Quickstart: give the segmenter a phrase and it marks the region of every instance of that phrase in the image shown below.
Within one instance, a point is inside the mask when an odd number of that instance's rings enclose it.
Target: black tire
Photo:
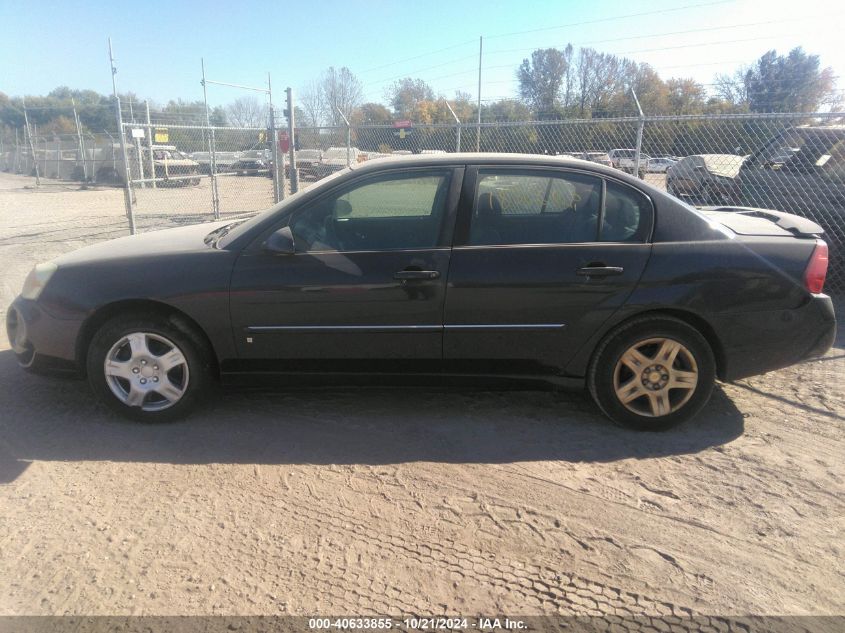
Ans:
[[[678,198],[680,198],[680,194],[678,193],[672,180],[667,178],[666,183],[666,192],[669,194]]]
[[[705,183],[702,187],[702,194],[703,200],[706,205],[717,206],[721,204],[720,195],[717,189],[710,183]]]
[[[192,410],[208,387],[211,380],[212,355],[202,337],[192,329],[190,325],[175,315],[168,316],[154,313],[143,313],[136,315],[120,315],[106,322],[94,335],[89,346],[86,361],[88,382],[97,397],[112,410],[132,420],[151,423],[170,422],[184,417]],[[122,339],[133,332],[153,335],[147,338],[151,354],[150,363],[167,355],[166,346],[158,340],[158,336],[180,350],[185,362],[176,369],[176,380],[184,379],[184,388],[178,400],[157,410],[147,410],[141,407],[157,406],[159,399],[165,400],[156,392],[147,393],[140,406],[129,406],[116,395],[106,376],[104,364],[107,356]],[[175,374],[162,372],[161,381],[170,380]],[[119,384],[125,389],[129,382],[125,380]],[[159,356],[158,349],[165,351]],[[153,379],[159,382],[158,374]]]
[[[623,324],[606,336],[596,349],[588,372],[587,383],[590,393],[601,410],[616,424],[639,431],[663,431],[693,418],[705,405],[711,396],[715,381],[716,369],[713,351],[705,338],[694,328],[682,320],[667,315],[646,315]],[[693,389],[669,389],[665,391],[666,400],[678,405],[677,409],[663,415],[638,414],[630,408],[648,409],[652,400],[647,393],[627,406],[617,396],[613,381],[618,371],[632,372],[626,368],[616,369],[624,353],[634,346],[653,339],[667,339],[681,344],[685,349],[684,358],[691,358],[697,371],[697,381]],[[675,368],[681,371],[683,358],[677,358]],[[643,368],[642,381],[646,380],[646,368]],[[691,395],[681,404],[691,390]]]

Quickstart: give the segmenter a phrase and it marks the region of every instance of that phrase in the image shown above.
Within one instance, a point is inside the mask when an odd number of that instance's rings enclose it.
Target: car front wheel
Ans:
[[[596,403],[611,420],[620,425],[637,430],[652,431],[664,430],[690,419],[700,411],[709,399],[715,382],[715,362],[713,353],[706,339],[694,328],[685,322],[673,317],[658,315],[636,319],[622,326],[605,338],[596,351],[588,376],[588,387]]]
[[[137,318],[119,317],[105,323],[95,334],[90,344],[87,359],[87,373],[90,386],[102,401],[113,410],[133,420],[148,422],[168,422],[184,416],[189,412],[209,382],[209,355],[201,340],[190,328],[171,317],[151,315]]]

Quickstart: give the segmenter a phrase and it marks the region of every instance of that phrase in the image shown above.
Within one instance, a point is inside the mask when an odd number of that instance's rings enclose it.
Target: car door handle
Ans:
[[[438,279],[440,275],[439,271],[425,270],[402,270],[397,272],[393,275],[394,279],[403,280],[431,280]]]
[[[622,274],[624,271],[624,267],[608,266],[586,266],[588,267],[583,267],[576,270],[576,274],[583,276],[591,276],[602,277]]]

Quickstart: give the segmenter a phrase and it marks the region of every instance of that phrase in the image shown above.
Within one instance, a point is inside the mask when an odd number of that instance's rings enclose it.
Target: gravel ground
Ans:
[[[845,467],[843,463],[845,412],[845,338],[825,358],[716,389],[713,400],[696,420],[666,434],[635,434],[611,426],[582,394],[542,392],[459,392],[370,389],[288,392],[220,391],[190,420],[167,426],[142,426],[119,420],[94,403],[84,382],[31,376],[18,369],[4,339],[0,351],[0,614],[452,614],[541,613],[634,615],[845,614]],[[0,174],[0,309],[4,310],[33,264],[85,244],[126,234],[121,191],[109,189],[80,191],[53,182],[36,192],[29,178]],[[140,223],[144,228],[187,221],[146,213]]]

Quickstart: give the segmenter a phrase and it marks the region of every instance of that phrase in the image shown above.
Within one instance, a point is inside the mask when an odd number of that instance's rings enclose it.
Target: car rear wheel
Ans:
[[[176,319],[155,315],[133,318],[119,317],[105,323],[95,334],[90,344],[87,359],[87,373],[90,386],[102,401],[113,410],[133,420],[147,422],[166,422],[180,418],[188,413],[209,382],[209,354],[201,339],[184,324]]]
[[[666,185],[666,189],[667,193],[674,196],[679,198],[680,194],[677,189],[673,181],[667,178]]]
[[[609,418],[619,425],[638,430],[651,431],[664,430],[690,419],[700,411],[711,395],[715,380],[715,362],[712,350],[704,337],[690,325],[676,318],[658,315],[636,319],[622,326],[605,338],[596,351],[588,376],[588,387],[596,403]]]

